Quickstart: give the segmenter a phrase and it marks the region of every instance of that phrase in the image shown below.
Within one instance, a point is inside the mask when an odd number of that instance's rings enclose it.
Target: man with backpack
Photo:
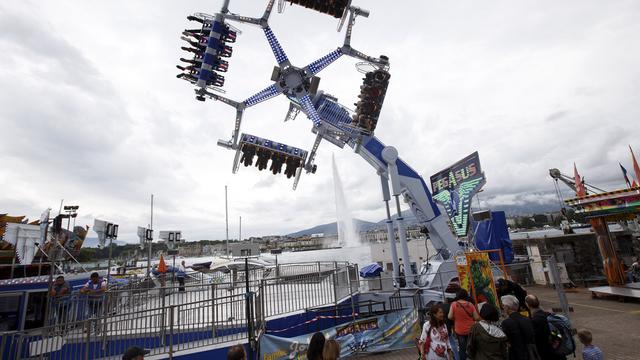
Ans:
[[[566,354],[556,353],[552,347],[551,343],[552,339],[551,336],[552,336],[549,323],[547,319],[550,315],[550,314],[540,308],[540,303],[538,298],[534,295],[526,295],[525,302],[529,310],[531,319],[533,326],[536,346],[539,354],[542,359],[557,360],[566,360]]]
[[[519,313],[520,304],[515,296],[511,295],[506,295],[500,298],[502,306],[508,316],[502,323],[502,329],[509,341],[509,360],[542,360],[537,350],[535,343],[535,339],[533,327],[530,319],[523,316]]]

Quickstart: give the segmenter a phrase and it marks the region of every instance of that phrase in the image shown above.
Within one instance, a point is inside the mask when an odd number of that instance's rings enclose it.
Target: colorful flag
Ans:
[[[586,190],[581,178],[577,170],[575,163],[574,164],[574,178],[576,190],[576,195],[580,197],[586,195]]]
[[[627,170],[619,163],[621,169],[626,183],[628,187],[631,187],[631,183],[628,177]]]
[[[630,145],[629,144],[629,148],[631,152],[633,163],[634,170],[636,178],[636,180],[640,182],[640,166],[639,166],[632,149]],[[633,187],[637,187],[638,185],[634,180],[635,186]]]

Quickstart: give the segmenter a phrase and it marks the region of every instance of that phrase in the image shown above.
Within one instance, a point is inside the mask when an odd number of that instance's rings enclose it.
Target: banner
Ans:
[[[417,311],[413,309],[406,309],[382,315],[358,320],[327,329],[322,332],[327,339],[334,339],[340,343],[341,348],[340,359],[359,353],[372,353],[414,347],[414,339],[420,336],[421,329],[419,324]],[[290,338],[286,338],[265,334],[260,339],[260,360],[306,359],[306,353],[309,342],[313,334],[307,334]]]
[[[468,156],[449,167],[435,174],[430,177],[431,185],[434,199],[439,203],[444,206],[453,226],[455,233],[459,236],[466,236],[468,229],[470,207],[472,198],[482,187],[486,182],[484,175],[481,169],[478,152],[477,151]]]
[[[484,302],[490,303],[500,309],[491,266],[488,253],[484,252],[474,252],[463,255],[456,256],[456,263],[458,271],[460,286],[469,292],[477,304]]]

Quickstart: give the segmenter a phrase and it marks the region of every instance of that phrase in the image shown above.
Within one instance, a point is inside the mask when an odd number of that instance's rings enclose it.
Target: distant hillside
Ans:
[[[526,206],[520,205],[503,205],[492,207],[492,211],[504,211],[508,215],[522,215],[540,213],[551,211],[557,211],[557,204],[545,204],[527,203]],[[288,236],[295,237],[320,233],[327,235],[333,235],[337,234],[337,226],[336,222],[320,225],[319,225],[303,230],[294,233],[288,234]],[[384,227],[385,225],[386,219],[382,219],[376,223],[355,219],[356,224],[358,231],[365,231]],[[402,214],[406,226],[411,226],[417,224],[417,220],[411,210],[404,210]],[[393,214],[392,219],[395,220],[398,216]]]
[[[411,210],[406,210],[401,212],[405,223],[407,225],[413,225],[417,223],[417,219]],[[387,219],[383,219],[379,221],[378,220],[377,225],[380,227],[385,226],[384,224],[386,223]],[[398,218],[397,213],[396,215],[392,215],[392,219],[394,220]]]
[[[322,233],[326,235],[333,235],[337,234],[337,223],[335,222],[319,225],[306,229],[293,233],[288,234],[288,236],[292,237],[307,236],[313,234],[317,234]],[[358,231],[364,231],[379,227],[379,224],[365,221],[357,219],[354,219],[355,224]]]

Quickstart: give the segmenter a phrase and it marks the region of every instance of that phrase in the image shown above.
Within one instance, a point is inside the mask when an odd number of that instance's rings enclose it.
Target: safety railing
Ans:
[[[268,312],[269,316],[276,315],[281,311],[287,312],[291,309],[298,310],[306,308],[307,303],[298,298],[310,293],[319,294],[321,299],[326,299],[331,294],[331,300],[322,300],[322,303],[331,303],[336,301],[335,293],[341,298],[348,291],[349,280],[346,275],[349,270],[351,277],[357,279],[357,272],[355,268],[337,267],[336,263],[324,264],[313,263],[314,273],[308,272],[311,268],[307,269],[310,264],[304,264],[298,268],[297,274],[291,270],[292,266],[288,266],[290,276],[278,277],[268,277],[264,279],[248,281],[249,289],[256,291],[260,286],[264,287],[265,301],[273,303],[277,301],[282,303],[281,310],[273,310]],[[105,292],[101,297],[106,313],[119,313],[136,312],[221,297],[240,292],[244,292],[247,281],[219,282],[204,284],[197,282],[191,284],[187,282],[183,288],[175,282],[165,281],[165,286],[161,286],[161,280],[154,283],[147,283],[147,287],[115,288]],[[74,293],[63,297],[55,298],[50,301],[49,315],[51,314],[49,324],[82,320],[87,307],[87,303],[93,296],[78,293]],[[357,282],[352,284],[353,292],[357,291]],[[278,309],[272,304],[267,304],[270,309]],[[319,267],[324,272],[316,272]],[[244,278],[243,274],[239,274],[238,278]],[[334,269],[329,272],[325,269],[330,268]],[[252,273],[249,278],[255,278]],[[338,289],[333,289],[334,283]],[[309,305],[315,306],[317,302]]]
[[[244,293],[216,298],[214,302],[207,300],[175,304],[162,308],[145,310],[135,313],[99,315],[101,303],[95,302],[93,310],[89,310],[88,317],[82,320],[46,326],[34,332],[16,332],[0,334],[0,341],[4,359],[88,359],[118,356],[134,345],[152,349],[152,354],[171,354],[180,351],[247,338],[248,319],[246,315],[247,299],[252,307],[254,298],[247,298]]]
[[[147,282],[146,286],[129,286],[125,288],[113,288],[100,295],[93,296],[77,293],[50,300],[48,310],[49,318],[44,327],[28,331],[4,333],[0,334],[1,351],[9,351],[3,359],[41,358],[54,359],[86,359],[117,356],[133,345],[152,349],[152,354],[172,354],[179,351],[236,340],[255,339],[258,333],[264,329],[267,320],[284,315],[316,308],[335,306],[342,300],[356,293],[359,287],[357,266],[332,263],[312,263],[281,267],[282,271],[288,275],[276,277],[268,273],[266,278],[253,281],[256,271],[245,277],[242,271],[236,271],[235,278],[246,278],[242,281],[208,283],[196,281],[182,285],[169,281]],[[370,312],[381,311],[380,304],[369,303]]]

